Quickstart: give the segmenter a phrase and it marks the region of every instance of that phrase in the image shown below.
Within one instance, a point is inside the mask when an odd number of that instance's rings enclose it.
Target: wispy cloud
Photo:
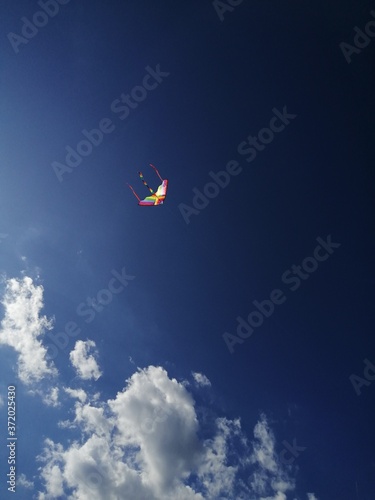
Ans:
[[[43,398],[44,403],[48,405],[48,406],[52,406],[56,407],[59,406],[59,402],[58,398],[59,394],[59,388],[57,387],[52,387],[46,394]]]
[[[253,452],[250,459],[254,467],[254,471],[249,480],[249,484],[259,500],[281,500],[286,499],[286,491],[293,491],[295,487],[295,483],[291,476],[292,470],[290,466],[281,465],[275,450],[275,439],[274,435],[270,429],[267,421],[265,415],[262,415],[254,430]]]
[[[198,386],[204,386],[208,387],[211,386],[211,382],[210,381],[204,374],[196,372],[192,372],[193,377],[195,381]]]
[[[87,399],[87,395],[83,389],[78,389],[64,388],[64,390],[67,394],[73,398],[77,398],[81,403],[84,403]]]
[[[6,281],[5,293],[1,302],[5,312],[0,328],[0,344],[12,347],[18,354],[18,376],[23,383],[28,384],[41,381],[43,378],[57,375],[57,371],[53,364],[46,359],[47,352],[41,341],[45,331],[52,328],[52,321],[40,314],[43,307],[43,287],[39,285],[35,286],[29,276],[22,279],[13,278]]]
[[[102,374],[98,365],[97,361],[98,353],[96,349],[96,345],[94,341],[91,340],[83,341],[80,340],[76,342],[74,349],[70,353],[70,359],[73,366],[76,370],[79,377],[85,380],[89,380],[91,379],[98,380]]]
[[[34,484],[31,480],[30,482],[25,475],[26,474],[21,473],[17,478],[17,486],[20,487],[31,490],[32,489],[34,488]]]

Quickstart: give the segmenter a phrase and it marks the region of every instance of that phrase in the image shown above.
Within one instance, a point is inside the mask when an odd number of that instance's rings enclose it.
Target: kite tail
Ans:
[[[129,184],[127,184],[132,191],[135,196],[139,202],[141,201],[139,197],[135,191],[134,191],[133,187]]]
[[[160,179],[162,182],[163,180],[155,166],[152,164],[149,165],[153,168]]]
[[[144,179],[142,172],[138,172],[141,179],[143,183],[149,190],[151,194],[155,194],[154,193],[153,189],[149,187],[147,183]]]

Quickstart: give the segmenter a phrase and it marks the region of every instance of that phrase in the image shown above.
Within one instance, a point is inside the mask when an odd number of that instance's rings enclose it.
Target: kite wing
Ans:
[[[162,198],[165,199],[167,193],[168,185],[168,180],[164,179],[162,183],[158,188],[156,192],[156,196],[160,197],[164,197]]]
[[[162,178],[156,168],[151,163],[150,165],[156,172],[162,182],[155,193],[148,185],[146,181],[145,181],[141,172],[138,173],[143,183],[149,190],[151,194],[142,200],[139,197],[132,187],[128,184],[129,187],[132,191],[138,201],[138,205],[143,206],[155,206],[163,204],[167,194],[168,184],[168,180]]]

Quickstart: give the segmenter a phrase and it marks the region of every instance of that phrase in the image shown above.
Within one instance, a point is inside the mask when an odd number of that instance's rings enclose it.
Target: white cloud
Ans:
[[[27,480],[27,476],[26,478],[25,474],[21,473],[17,478],[17,486],[27,489],[33,489],[34,487],[34,483],[31,481]]]
[[[40,470],[45,490],[39,493],[39,500],[46,500],[65,495],[72,500],[89,500],[93,498],[146,500],[213,500],[228,498],[243,500],[287,500],[287,492],[294,489],[294,482],[278,463],[275,453],[275,440],[263,416],[254,429],[255,440],[251,447],[247,442],[238,419],[216,418],[209,429],[202,429],[197,417],[194,400],[183,383],[169,377],[166,371],[160,367],[151,366],[145,369],[140,369],[128,380],[124,389],[114,399],[103,402],[92,400],[88,402],[78,390],[64,389],[68,394],[77,399],[74,405],[74,420],[64,427],[75,427],[81,435],[66,447],[47,439],[41,456],[42,466]],[[247,470],[247,477],[254,470],[248,485],[241,480]]]
[[[286,492],[289,490],[293,491],[295,488],[295,482],[291,475],[292,467],[281,464],[275,450],[275,438],[269,426],[265,416],[261,414],[261,418],[254,428],[254,434],[255,440],[253,443],[253,452],[250,459],[255,469],[249,479],[249,483],[253,492],[258,495],[257,500],[287,500]]]
[[[1,395],[0,396],[0,406],[1,408],[4,404],[4,401]]]
[[[318,500],[318,498],[312,493],[307,493],[307,498],[308,496],[307,500]]]
[[[48,438],[45,443],[46,445],[44,451],[44,458],[46,465],[41,469],[41,478],[45,481],[47,494],[41,493],[39,496],[40,500],[47,500],[60,497],[64,495],[63,482],[63,474],[61,468],[63,448],[60,444],[55,444]]]
[[[70,353],[70,359],[73,366],[76,370],[79,377],[85,380],[93,379],[98,380],[102,374],[97,363],[96,359],[98,355],[96,348],[95,350],[96,345],[94,341],[90,340],[84,341],[80,340],[76,342],[74,349]]]
[[[57,375],[57,371],[52,362],[47,362],[46,357],[47,351],[40,341],[46,330],[52,329],[52,321],[45,316],[40,316],[40,312],[43,307],[43,286],[34,286],[31,277],[25,277],[21,279],[10,279],[6,281],[5,293],[1,303],[4,307],[4,317],[1,323],[0,332],[0,344],[7,345],[13,348],[18,354],[18,376],[23,383],[28,384],[41,381],[43,378]]]
[[[195,372],[192,372],[192,374],[197,385],[200,386],[211,386],[211,382],[210,381],[204,374]]]
[[[82,439],[65,448],[47,439],[42,459],[45,463],[40,472],[45,484],[45,491],[39,495],[40,500],[61,495],[61,488],[71,488],[74,492],[70,498],[82,500],[97,498],[117,499],[123,498],[159,500],[192,499],[215,498],[216,491],[228,498],[235,487],[236,466],[226,466],[227,443],[233,432],[241,432],[239,422],[235,424],[225,420],[218,420],[212,440],[201,441],[198,437],[199,426],[192,397],[181,383],[169,378],[164,369],[151,366],[134,374],[127,382],[127,386],[113,399],[95,406],[79,401],[75,402],[75,417],[72,424],[82,431]],[[188,478],[194,476],[195,486],[189,485]]]
[[[232,447],[232,440],[236,437],[243,439],[240,421],[236,420],[232,421],[225,418],[218,418],[215,423],[216,425],[216,433],[212,439],[208,439],[203,443],[204,451],[199,467],[198,475],[206,493],[206,498],[214,499],[221,498],[223,494],[231,496],[233,494],[237,473],[241,465],[245,465],[247,461],[239,456],[239,463],[234,465],[228,465],[228,456]]]
[[[82,389],[78,389],[64,388],[64,390],[67,394],[73,398],[77,398],[80,402],[84,403],[87,399],[87,395],[85,391]]]
[[[195,412],[193,399],[183,386],[174,379],[169,379],[167,373],[161,368],[152,366],[145,370],[141,370],[128,380],[128,386],[123,392],[118,394],[115,400],[109,402],[109,406],[116,417],[119,433],[115,441],[122,446],[127,445],[139,447],[137,458],[155,492],[168,492],[177,477],[180,481],[188,476],[196,461],[201,450],[197,437],[198,423]]]
[[[43,397],[43,401],[46,405],[55,407],[59,406],[58,395],[59,395],[59,391],[58,387],[52,387],[49,392]]]

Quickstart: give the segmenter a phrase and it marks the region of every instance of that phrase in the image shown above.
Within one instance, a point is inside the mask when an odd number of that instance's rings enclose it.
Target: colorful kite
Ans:
[[[150,165],[155,171],[158,176],[162,182],[155,193],[152,188],[149,187],[147,183],[144,179],[142,172],[138,172],[141,179],[143,183],[150,191],[151,195],[142,200],[140,198],[134,190],[132,186],[129,183],[128,185],[137,199],[138,201],[138,205],[143,206],[154,206],[163,204],[166,197],[168,185],[168,180],[162,178],[154,165],[150,164]]]

